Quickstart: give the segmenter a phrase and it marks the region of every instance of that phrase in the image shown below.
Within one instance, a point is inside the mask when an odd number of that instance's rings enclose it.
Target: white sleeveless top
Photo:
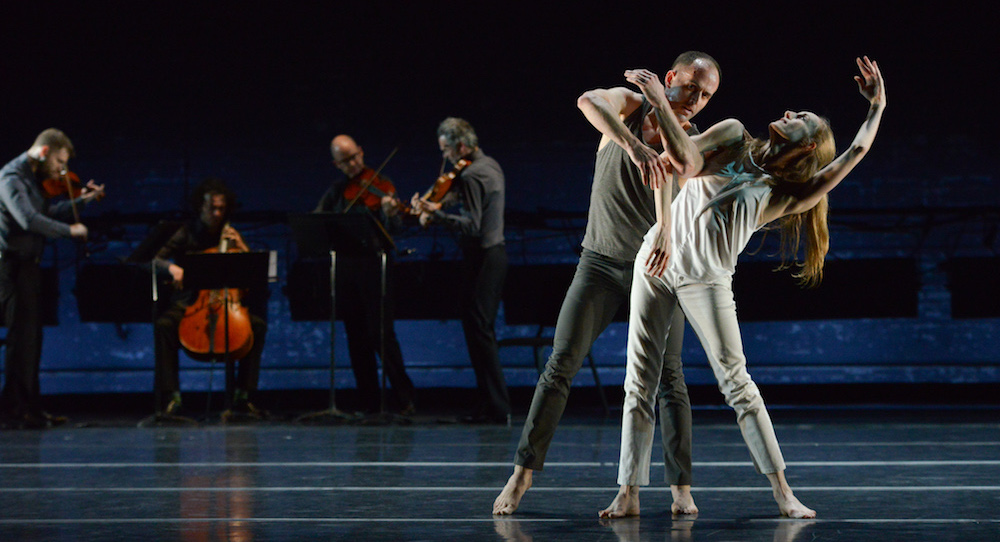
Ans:
[[[743,166],[730,163],[718,173],[689,179],[672,204],[672,254],[669,260],[667,274],[675,285],[686,283],[730,283],[739,256],[757,229],[761,213],[768,203],[772,193],[771,187],[761,175],[743,170]],[[644,238],[644,244],[650,246],[656,230],[655,224]]]

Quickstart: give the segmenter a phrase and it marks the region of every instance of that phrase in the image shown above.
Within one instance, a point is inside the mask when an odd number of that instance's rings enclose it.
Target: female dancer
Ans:
[[[701,341],[726,402],[733,407],[756,469],[768,477],[781,514],[795,518],[814,518],[815,512],[798,502],[784,476],[785,465],[761,394],[747,373],[731,285],[737,258],[755,231],[776,220],[781,227],[783,258],[796,258],[800,234],[805,229],[805,258],[796,277],[809,286],[819,282],[828,245],[826,195],[857,165],[873,143],[886,103],[884,82],[877,64],[866,57],[857,60],[861,75],[855,77],[862,95],[870,102],[869,112],[849,149],[835,159],[834,137],[827,121],[810,112],[789,112],[770,124],[767,141],[748,138],[741,122],[728,118],[694,138],[685,135],[674,118],[662,135],[705,155],[694,177],[684,182],[675,202],[670,207],[669,183],[657,191],[657,223],[650,229],[636,258],[630,309],[618,496],[599,516],[614,518],[639,514],[638,486],[647,485],[655,417],[655,398],[661,370],[679,371],[681,367],[661,367],[664,342],[674,310],[681,308]],[[667,118],[671,116],[656,77],[646,70],[630,70],[625,74]]]

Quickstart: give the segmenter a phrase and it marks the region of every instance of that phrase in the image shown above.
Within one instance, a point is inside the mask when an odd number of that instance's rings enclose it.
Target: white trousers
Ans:
[[[646,274],[644,264],[651,247],[645,242],[635,258],[630,304],[621,445],[618,481],[620,485],[642,486],[648,484],[655,419],[656,394],[662,371],[681,372],[679,359],[676,367],[663,365],[663,351],[674,310],[682,309],[700,340],[725,400],[735,411],[741,431],[758,473],[769,474],[784,470],[785,466],[769,416],[760,393],[747,371],[731,283],[728,279],[715,283],[692,283],[670,271],[662,278],[654,278]]]

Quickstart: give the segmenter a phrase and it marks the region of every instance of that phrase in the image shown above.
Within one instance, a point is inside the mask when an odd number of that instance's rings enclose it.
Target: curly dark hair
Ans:
[[[235,193],[220,179],[212,177],[204,179],[193,191],[190,202],[193,210],[196,212],[200,212],[205,201],[206,197],[219,194],[225,196],[226,204],[226,220],[237,207],[237,198]]]

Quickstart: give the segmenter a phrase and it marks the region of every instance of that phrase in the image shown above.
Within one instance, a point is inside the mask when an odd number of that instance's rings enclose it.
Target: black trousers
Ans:
[[[41,414],[39,372],[42,343],[41,272],[38,260],[5,256],[0,258],[0,308],[3,312],[8,331],[6,340],[5,383],[0,402],[4,409],[17,416],[28,414]]]
[[[351,364],[360,398],[360,408],[373,413],[380,409],[380,387],[376,357],[382,345],[380,296],[381,292],[381,261],[377,256],[348,256],[338,257],[337,268],[338,317],[344,321]],[[385,300],[384,355],[382,359],[382,367],[388,380],[399,407],[403,408],[414,402],[414,385],[406,373],[401,348],[394,329],[394,308],[391,272],[393,265],[387,265],[387,279]]]
[[[179,391],[179,351],[181,347],[178,329],[186,307],[181,303],[175,303],[157,318],[154,327],[155,353],[156,358],[154,385],[161,393],[161,399],[166,402],[173,392]],[[267,323],[260,317],[250,314],[251,329],[253,334],[253,345],[247,354],[237,363],[236,387],[245,391],[255,391],[257,387],[261,362],[261,355],[264,347],[267,329]],[[166,405],[158,405],[162,408]]]
[[[508,266],[507,254],[502,243],[485,249],[471,245],[462,245],[463,254],[462,271],[463,279],[461,301],[462,325],[470,360],[481,396],[477,413],[492,416],[505,416],[511,412],[508,392],[499,359],[495,328],[495,323]]]

